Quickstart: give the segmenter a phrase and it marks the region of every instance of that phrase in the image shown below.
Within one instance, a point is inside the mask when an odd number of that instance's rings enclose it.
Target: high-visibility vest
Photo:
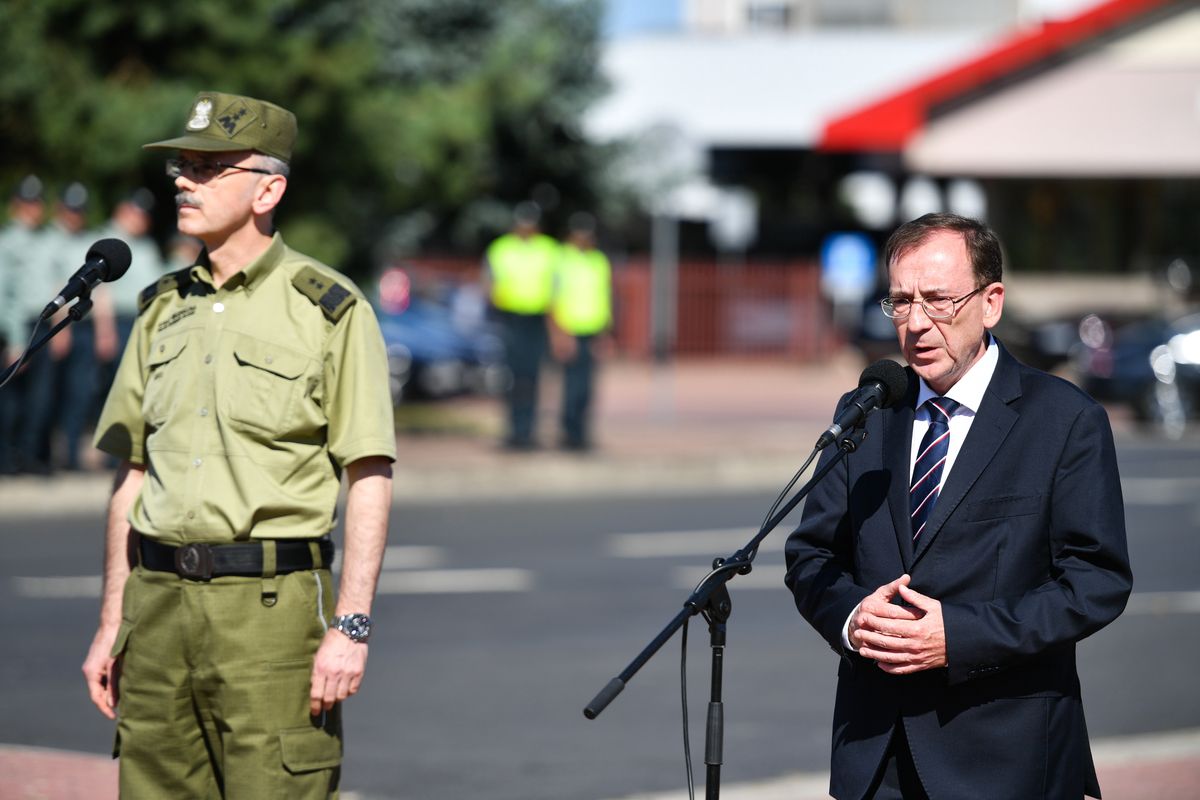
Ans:
[[[611,269],[607,257],[598,249],[582,250],[570,244],[563,246],[556,273],[556,287],[552,312],[554,320],[561,329],[573,335],[582,336],[597,334],[609,326],[611,319]]]
[[[500,237],[488,247],[486,257],[491,273],[491,299],[494,306],[500,310],[520,314],[542,314],[548,311],[552,298],[555,265],[558,259],[559,245],[550,237],[539,233],[525,239],[511,232]]]

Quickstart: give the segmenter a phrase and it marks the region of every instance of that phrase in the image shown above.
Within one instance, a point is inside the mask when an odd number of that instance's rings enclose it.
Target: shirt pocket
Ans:
[[[310,359],[280,345],[240,335],[234,342],[233,365],[225,378],[223,399],[225,417],[242,427],[276,436],[287,433],[291,429],[294,408]]]
[[[147,376],[143,398],[142,410],[144,421],[156,428],[162,426],[180,401],[185,369],[181,356],[186,348],[187,334],[180,333],[153,341],[147,359]]]

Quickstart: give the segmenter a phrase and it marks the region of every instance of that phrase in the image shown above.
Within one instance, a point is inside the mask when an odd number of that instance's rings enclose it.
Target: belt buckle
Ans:
[[[192,543],[175,548],[174,560],[177,573],[182,577],[197,580],[210,580],[213,576],[213,557],[210,545],[202,543]]]

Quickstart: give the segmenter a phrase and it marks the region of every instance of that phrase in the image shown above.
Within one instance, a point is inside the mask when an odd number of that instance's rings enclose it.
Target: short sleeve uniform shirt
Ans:
[[[365,456],[395,457],[395,437],[385,349],[374,312],[355,286],[339,273],[288,248],[278,234],[263,255],[217,289],[205,264],[168,275],[143,293],[142,307],[97,427],[96,447],[146,468],[146,479],[129,517],[135,530],[167,543],[236,541],[251,538],[311,538],[326,534],[333,527],[342,467]]]

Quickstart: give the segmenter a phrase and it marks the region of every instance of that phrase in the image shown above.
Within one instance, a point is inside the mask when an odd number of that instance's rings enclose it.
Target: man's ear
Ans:
[[[256,215],[269,215],[281,201],[286,191],[288,177],[276,174],[263,177],[258,184],[253,204],[253,210]]]
[[[992,329],[1000,320],[1004,304],[1005,290],[1003,283],[996,282],[989,285],[982,291],[983,315],[983,324],[986,329]]]

